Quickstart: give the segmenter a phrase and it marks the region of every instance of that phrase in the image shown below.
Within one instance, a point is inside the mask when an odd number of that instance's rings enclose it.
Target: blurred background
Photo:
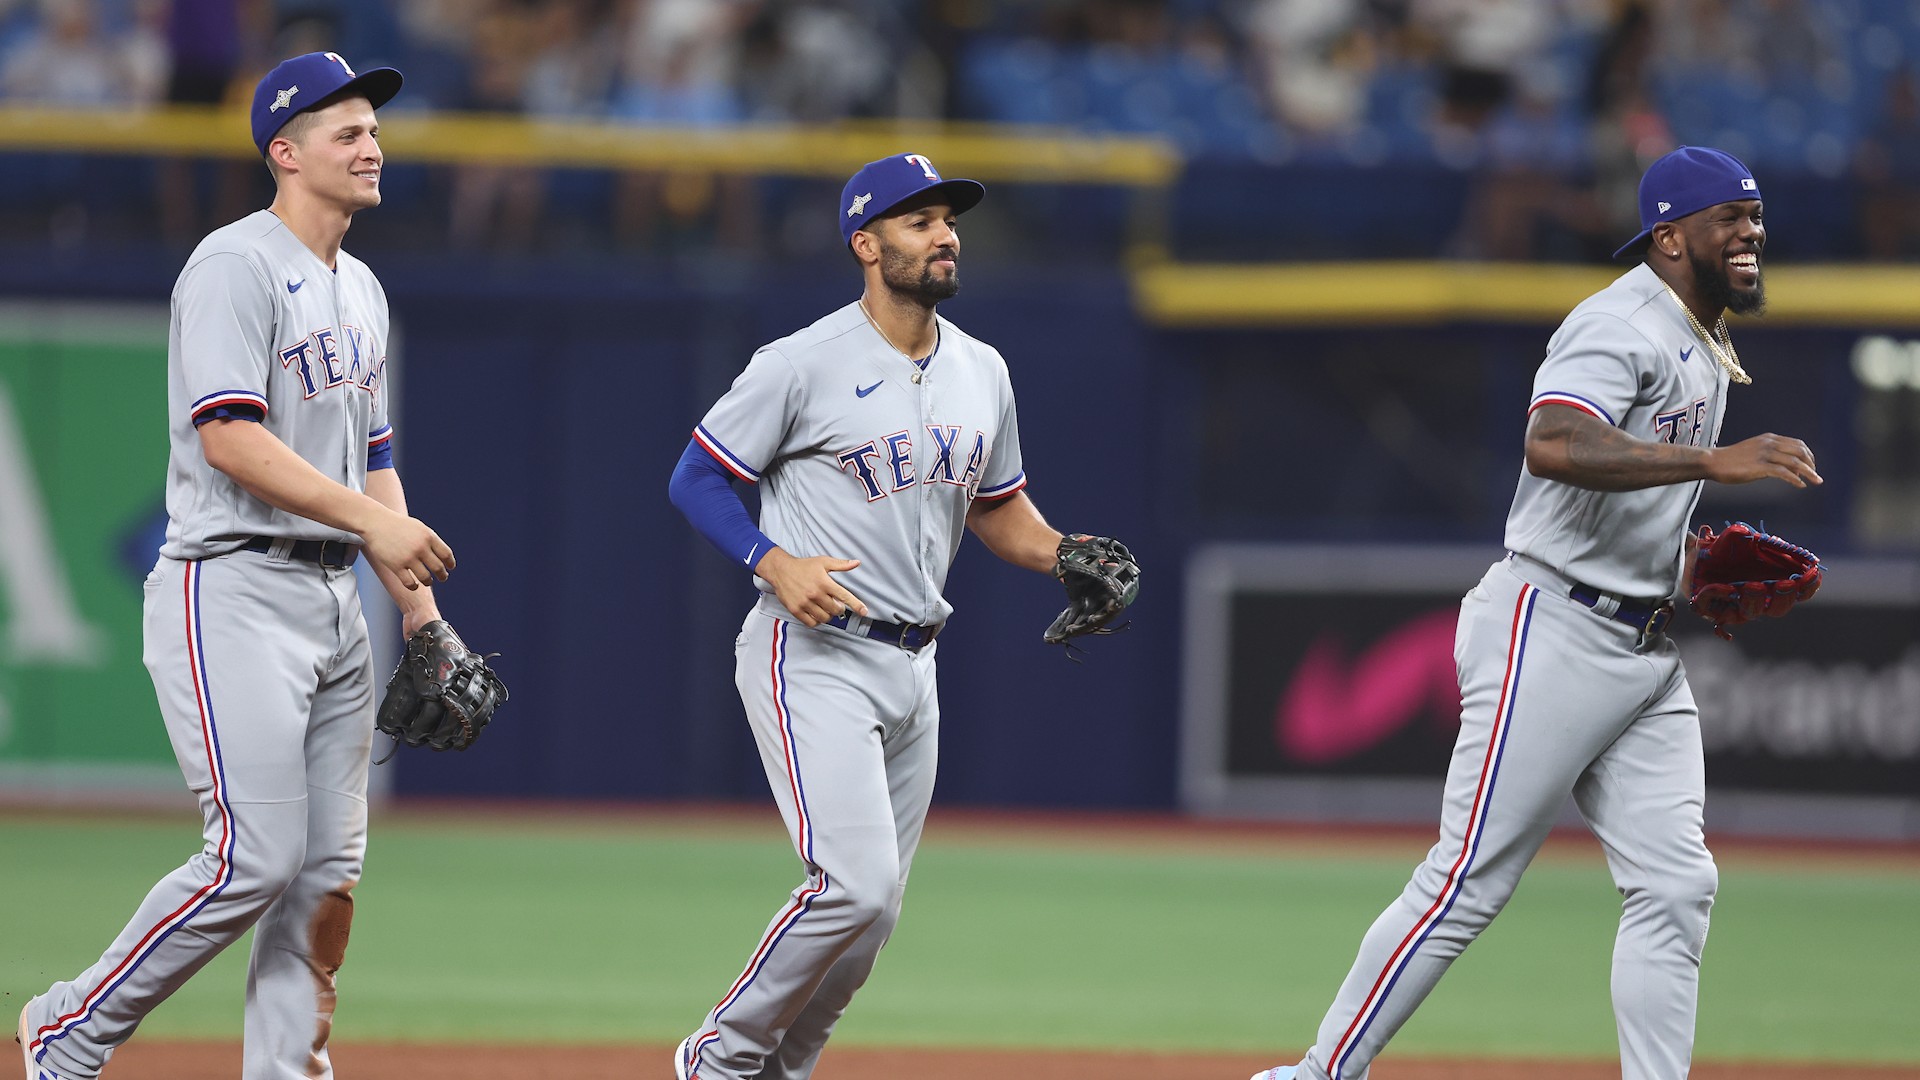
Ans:
[[[1074,664],[1039,638],[1063,600],[1057,586],[965,544],[947,591],[959,610],[944,637],[942,804],[1145,810],[1330,821],[1431,821],[1457,714],[1450,659],[1453,604],[1499,553],[1533,371],[1564,313],[1620,271],[1607,256],[1637,230],[1634,189],[1644,165],[1678,144],[1714,144],[1751,165],[1768,203],[1771,314],[1733,328],[1755,386],[1734,389],[1722,442],[1773,430],[1805,438],[1820,456],[1824,487],[1708,489],[1697,520],[1759,519],[1830,559],[1829,585],[1791,620],[1685,641],[1708,736],[1711,826],[1744,832],[1920,839],[1920,64],[1920,5],[1878,0],[0,0],[0,789],[30,800],[180,792],[139,656],[139,581],[153,561],[161,494],[166,300],[185,255],[205,232],[268,203],[271,183],[245,137],[244,100],[272,62],[310,49],[404,70],[407,88],[382,114],[385,204],[358,217],[346,244],[378,273],[393,303],[399,463],[413,506],[460,554],[441,606],[474,645],[497,651],[514,700],[465,755],[406,754],[375,772],[399,795],[654,801],[764,799],[765,785],[732,685],[731,641],[753,588],[666,503],[666,478],[693,425],[756,348],[850,301],[860,288],[833,221],[839,186],[864,160],[915,151],[991,190],[965,221],[965,291],[941,311],[1007,355],[1019,397],[1031,495],[1057,527],[1120,536],[1146,567],[1133,625]]]

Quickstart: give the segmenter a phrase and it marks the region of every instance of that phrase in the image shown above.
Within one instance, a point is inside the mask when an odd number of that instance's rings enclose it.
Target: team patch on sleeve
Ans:
[[[1572,407],[1601,419],[1610,425],[1617,426],[1617,422],[1603,407],[1589,399],[1566,392],[1549,391],[1536,395],[1529,407],[1529,414],[1545,405],[1563,405]]]
[[[190,409],[190,417],[196,424],[208,418],[207,414],[224,407],[239,410],[248,408],[257,409],[263,418],[268,410],[268,403],[264,395],[252,391],[233,389],[209,394],[194,402]]]
[[[757,483],[760,478],[759,471],[751,467],[729,450],[702,425],[695,427],[693,436],[702,446],[733,474],[750,483]]]

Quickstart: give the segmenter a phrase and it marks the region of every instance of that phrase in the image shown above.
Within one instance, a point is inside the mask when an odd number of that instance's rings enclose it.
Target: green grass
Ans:
[[[1403,885],[1416,853],[1287,854],[1177,849],[1152,841],[1137,851],[1036,842],[993,844],[936,834],[918,857],[901,928],[838,1036],[847,1043],[1237,1050],[1298,1049],[1307,1043],[1366,926]],[[377,823],[340,997],[339,1029],[361,1039],[619,1042],[678,1040],[724,990],[799,871],[770,811],[764,828],[657,822],[484,822],[459,826],[408,818]],[[1837,869],[1830,863],[1725,868],[1703,978],[1698,1057],[1919,1062],[1920,874],[1908,869]],[[1459,962],[1393,1044],[1398,1054],[1610,1057],[1616,1051],[1606,983],[1617,902],[1599,857],[1545,859],[1533,866],[1506,912]],[[151,884],[196,846],[195,822],[182,818],[149,824],[0,816],[0,858],[16,870],[0,881],[0,990],[15,1002],[91,962]],[[216,960],[142,1027],[150,1036],[233,1037],[239,1032],[245,943]]]

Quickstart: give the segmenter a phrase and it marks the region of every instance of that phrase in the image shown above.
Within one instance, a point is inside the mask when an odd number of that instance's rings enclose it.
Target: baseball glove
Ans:
[[[1058,545],[1053,572],[1066,589],[1069,604],[1043,633],[1046,644],[1066,644],[1079,635],[1112,633],[1117,628],[1107,625],[1137,598],[1141,570],[1124,544],[1110,538],[1078,534],[1063,535]]]
[[[1821,585],[1823,571],[1819,558],[1809,551],[1743,522],[1735,522],[1717,534],[1707,525],[1699,527],[1698,548],[1689,597],[1691,609],[1714,624],[1716,635],[1731,641],[1729,627],[1763,616],[1784,616],[1795,604],[1810,599]]]
[[[375,724],[378,730],[409,746],[427,746],[435,750],[464,750],[477,739],[499,705],[509,698],[504,682],[486,663],[487,658],[469,650],[447,621],[437,619],[421,627],[408,638],[404,656],[388,682]]]

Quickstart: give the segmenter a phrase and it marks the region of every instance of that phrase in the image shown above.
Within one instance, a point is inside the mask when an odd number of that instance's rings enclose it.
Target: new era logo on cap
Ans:
[[[1706,147],[1683,146],[1658,159],[1647,169],[1638,186],[1641,232],[1615,253],[1615,258],[1643,251],[1655,225],[1676,220],[1722,203],[1762,198],[1756,181],[1743,163],[1723,151]]]

